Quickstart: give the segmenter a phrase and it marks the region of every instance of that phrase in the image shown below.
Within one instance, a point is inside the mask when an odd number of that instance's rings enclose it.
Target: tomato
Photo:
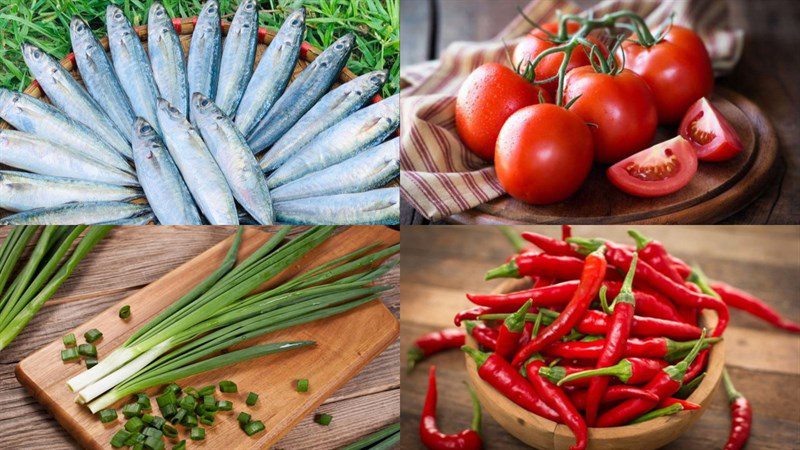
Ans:
[[[697,169],[697,157],[690,143],[678,136],[667,141],[662,142],[629,157],[619,162],[607,169],[607,176],[613,184],[626,193],[641,197],[660,197],[678,191],[690,182]]]
[[[529,61],[533,59],[545,50],[560,45],[551,41],[546,33],[538,29],[534,29],[519,42],[514,50],[512,57],[513,64],[523,70]],[[563,61],[564,53],[556,53],[544,57],[537,66],[535,72],[535,80],[543,80],[557,75],[559,68]],[[567,71],[591,64],[583,46],[574,50],[568,62]],[[558,23],[546,23],[540,27],[553,34],[558,34]],[[556,80],[542,85],[546,91],[552,95],[557,89],[558,81]],[[605,56],[608,52],[604,45],[594,37],[589,37],[587,40],[597,45]],[[578,31],[580,25],[574,22],[567,22],[568,33],[572,34]]]
[[[505,191],[513,197],[524,202],[532,204],[550,204],[566,199],[578,190],[588,175],[592,165],[593,153],[592,135],[588,127],[577,114],[552,104],[541,104],[526,107],[513,114],[503,127],[498,137],[495,155],[495,167],[498,178]]]
[[[455,114],[457,132],[467,148],[485,160],[489,161],[493,160],[497,136],[506,119],[519,109],[539,102],[539,92],[543,93],[545,100],[550,98],[537,86],[531,83],[508,67],[495,63],[488,63],[479,67],[471,73],[460,87],[456,101]]]
[[[565,103],[577,98],[569,109],[585,121],[595,126],[590,126],[594,141],[595,160],[602,163],[614,163],[647,147],[654,137],[658,123],[658,118],[653,96],[645,81],[633,72],[626,69],[615,75],[597,73],[590,65],[574,69],[567,74],[565,81]]]
[[[736,156],[743,150],[743,146],[736,131],[718,110],[704,97],[691,106],[681,122],[678,133],[694,146],[699,160],[716,162],[728,160]]]
[[[660,123],[669,124],[678,122],[691,105],[699,99],[710,94],[714,84],[713,71],[709,55],[701,39],[691,30],[684,27],[673,25],[662,41],[649,48],[644,47],[637,42],[629,40],[623,43],[617,54],[618,59],[622,57],[620,52],[624,52],[625,67],[643,77],[650,87],[654,95]]]

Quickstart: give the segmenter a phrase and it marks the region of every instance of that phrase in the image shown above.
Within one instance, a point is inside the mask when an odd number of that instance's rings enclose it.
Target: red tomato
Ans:
[[[697,157],[691,145],[683,137],[678,136],[667,141],[662,142],[629,157],[608,168],[607,175],[613,184],[626,193],[641,197],[660,197],[678,191],[690,182],[697,169]]]
[[[549,101],[549,96],[539,88],[509,68],[497,63],[488,63],[479,67],[469,75],[460,88],[456,101],[455,114],[457,131],[462,141],[469,149],[482,158],[488,161],[493,159],[497,137],[507,118],[521,108],[538,103],[540,91],[544,94],[544,98]]]
[[[692,144],[697,153],[698,159],[705,161],[711,161],[715,162],[728,160],[738,155],[742,151],[743,146],[736,131],[716,108],[706,99],[706,98],[702,98],[689,108],[680,125],[679,134]]]
[[[658,123],[657,113],[652,93],[643,79],[631,71],[626,69],[616,75],[597,73],[590,65],[574,69],[567,74],[565,81],[565,103],[577,98],[569,109],[585,121],[596,126],[589,126],[594,138],[595,160],[602,163],[614,163],[647,147],[654,137]]]
[[[545,50],[560,45],[550,41],[546,33],[538,29],[534,29],[519,42],[513,52],[512,59],[515,66],[520,66],[524,70],[526,62],[533,59]],[[537,66],[535,72],[535,79],[540,81],[558,75],[558,70],[563,61],[563,53],[558,52],[544,57]],[[573,51],[568,64],[567,71],[590,64],[587,53],[582,46]],[[558,34],[558,23],[547,23],[541,26],[545,30],[554,34]],[[557,80],[542,85],[550,94],[554,94],[558,85]],[[567,22],[568,33],[572,34],[579,30],[580,25],[574,22]],[[607,54],[607,50],[596,38],[588,37],[589,41],[599,46],[603,54]]]
[[[584,121],[577,115],[561,107],[551,104],[541,104],[523,108],[512,115],[503,127],[498,137],[495,158],[495,166],[498,178],[505,191],[515,198],[530,204],[548,204],[558,202],[567,198],[577,191],[587,177],[592,165],[593,153],[592,135]]]
[[[662,41],[649,48],[644,47],[635,41],[625,41],[618,53],[618,58],[622,58],[620,52],[625,52],[625,67],[643,77],[650,87],[654,95],[660,124],[670,124],[678,122],[691,105],[699,99],[710,94],[714,84],[713,71],[709,55],[701,39],[691,29],[673,25]]]

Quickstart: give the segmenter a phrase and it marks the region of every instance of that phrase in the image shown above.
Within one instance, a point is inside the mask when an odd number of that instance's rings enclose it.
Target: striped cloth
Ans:
[[[503,40],[511,46],[532,27],[520,15],[489,42],[454,42],[443,53],[441,59],[403,68],[401,75],[403,87],[401,95],[401,191],[404,199],[429,220],[439,220],[489,201],[504,194],[492,166],[483,161],[466,149],[460,141],[455,129],[454,108],[457,92],[463,80],[477,67],[488,62],[507,62]],[[732,29],[730,12],[725,1],[708,0],[665,1],[653,0],[604,0],[591,9],[595,17],[622,9],[632,10],[646,19],[648,26],[655,30],[674,14],[674,22],[694,29],[704,41],[710,53],[715,71],[719,75],[730,71],[740,58],[744,40],[743,29]],[[573,3],[563,0],[532,0],[524,10],[525,15],[538,23],[554,21],[558,10],[567,14],[581,12]]]

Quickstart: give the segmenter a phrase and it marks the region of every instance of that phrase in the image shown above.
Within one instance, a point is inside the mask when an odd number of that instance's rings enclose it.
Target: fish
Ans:
[[[149,204],[160,224],[167,225],[197,225],[201,224],[199,213],[186,185],[161,138],[147,121],[138,117],[134,123],[134,129],[133,152],[139,180]]]
[[[273,144],[280,138],[327,92],[338,77],[345,65],[355,42],[355,38],[353,34],[348,34],[336,41],[326,49],[310,64],[299,75],[286,89],[267,114],[260,120],[247,137],[248,143],[255,153],[259,153]]]
[[[305,8],[301,8],[288,15],[281,27],[262,56],[254,73],[248,84],[236,111],[235,124],[245,136],[269,110],[284,91],[289,82],[298,60],[305,30]]]
[[[128,173],[134,173],[127,159],[120,154],[93,131],[84,125],[70,118],[53,106],[26,94],[14,92],[0,88],[0,117],[17,129],[66,146],[81,154],[100,161]]]
[[[92,32],[88,24],[78,16],[73,16],[70,25],[70,33],[73,50],[81,78],[88,91],[97,103],[113,122],[129,143],[132,138],[132,128],[135,117],[130,103],[114,71],[113,65],[101,44]]]
[[[186,67],[182,47],[171,20],[166,10],[160,2],[154,2],[149,9],[148,20],[148,49],[153,75],[159,91],[160,98],[164,98],[186,116],[188,109],[188,85]]]
[[[188,122],[183,114],[171,106],[165,99],[158,99],[158,118],[162,126],[163,138],[169,151],[198,207],[207,220],[214,225],[234,225],[238,224],[235,202],[225,177],[214,159],[195,126]]]
[[[25,63],[51,102],[68,116],[85,125],[96,133],[107,143],[123,156],[131,159],[131,148],[126,138],[102,108],[64,67],[55,59],[36,46],[28,43],[22,43],[22,52]]]
[[[151,212],[147,212],[140,215],[104,222],[98,223],[101,225],[112,225],[131,226],[146,225],[152,222],[155,222],[155,215]]]
[[[106,10],[106,21],[109,40],[109,46],[115,71],[132,106],[135,116],[144,118],[160,133],[160,128],[157,121],[156,106],[156,99],[158,95],[158,90],[148,57],[141,43],[139,36],[125,16],[120,8],[110,3]]]
[[[265,179],[251,150],[247,145],[245,139],[229,118],[211,100],[199,93],[193,93],[190,105],[192,112],[195,116],[200,133],[225,177],[234,197],[245,210],[261,224],[274,224],[274,213],[268,187]]]
[[[298,179],[271,190],[272,202],[279,202],[309,197],[324,196],[338,194],[362,192],[381,187],[399,175],[400,166],[399,161],[399,138],[396,138],[367,150],[351,158],[322,170],[308,174]]]
[[[347,225],[399,225],[399,188],[392,187],[373,190],[361,193],[352,193],[308,198],[285,201],[275,203],[276,216],[279,223],[292,224],[314,224],[322,225],[326,224]]]
[[[337,124],[319,134],[276,170],[268,177],[267,184],[271,189],[299,178],[307,174],[318,171],[347,159],[381,142],[397,129],[400,120],[399,101],[399,95],[395,95],[358,111]]]
[[[20,131],[3,129],[0,133],[0,163],[13,167],[42,175],[79,179],[106,183],[123,186],[138,186],[138,181],[135,175],[118,169],[77,151],[53,141]]]
[[[387,71],[374,71],[358,77],[338,87],[326,94],[293,126],[285,133],[259,161],[262,168],[265,172],[270,172],[276,169],[317,135],[360,108],[380,90],[387,78]]]
[[[0,208],[16,212],[39,208],[53,207],[72,202],[111,201],[128,201],[143,197],[142,191],[138,189],[105,183],[68,178],[47,176],[15,171],[0,171]]]
[[[204,5],[197,19],[190,43],[187,67],[189,93],[199,92],[213,100],[216,93],[220,68],[220,61],[222,50],[219,6],[216,0],[208,0]]]
[[[257,27],[258,12],[255,0],[244,0],[239,5],[229,28],[225,39],[221,57],[219,78],[214,101],[225,115],[231,116],[236,110],[253,72],[256,50],[258,25]]]
[[[133,219],[149,213],[150,209],[147,205],[112,201],[94,202],[72,203],[49,208],[39,208],[10,215],[0,219],[0,225],[44,225],[48,224],[69,225],[83,225],[107,223],[111,223],[127,219]]]

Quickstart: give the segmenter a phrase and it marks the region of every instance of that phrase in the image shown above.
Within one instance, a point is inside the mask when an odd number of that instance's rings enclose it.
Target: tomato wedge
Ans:
[[[641,197],[658,197],[670,194],[679,190],[689,183],[697,170],[697,156],[691,144],[682,137],[678,136],[672,139],[660,143],[639,152],[611,166],[607,171],[607,176],[612,183],[626,193]]]
[[[679,128],[679,134],[692,144],[696,151],[698,159],[705,161],[719,162],[730,159],[738,155],[743,149],[742,143],[736,131],[718,110],[704,97],[700,99],[692,105],[683,118]]]

